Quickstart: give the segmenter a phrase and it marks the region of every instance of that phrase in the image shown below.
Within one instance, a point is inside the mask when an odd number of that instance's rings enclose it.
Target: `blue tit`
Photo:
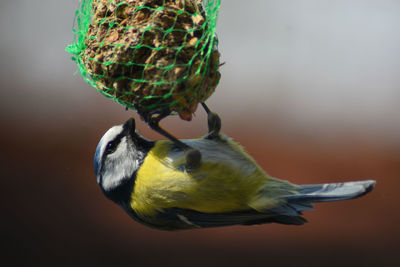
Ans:
[[[122,125],[115,126],[108,130],[101,139],[95,152],[94,167],[97,181],[105,196],[119,205],[135,220],[145,225],[162,230],[174,230],[239,225],[249,225],[269,223],[278,223],[292,225],[300,225],[306,222],[301,212],[313,209],[312,203],[352,199],[368,193],[375,186],[375,181],[369,180],[353,182],[305,185],[299,185],[271,177],[263,171],[251,156],[247,154],[241,146],[230,138],[219,133],[219,124],[209,120],[209,134],[199,139],[179,140],[185,144],[201,153],[201,162],[192,168],[186,164],[188,160],[184,148],[170,140],[150,141],[141,136],[135,129],[135,121],[131,118]]]

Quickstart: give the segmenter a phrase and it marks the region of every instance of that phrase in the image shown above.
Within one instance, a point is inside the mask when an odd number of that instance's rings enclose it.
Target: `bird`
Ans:
[[[170,140],[148,140],[137,131],[134,118],[128,119],[124,124],[111,127],[103,136],[97,146],[94,159],[94,168],[97,182],[106,197],[120,206],[132,218],[139,223],[155,229],[170,231],[239,225],[255,225],[269,223],[277,223],[289,225],[301,225],[307,222],[302,212],[314,209],[313,203],[352,199],[365,195],[373,189],[376,182],[372,180],[334,183],[299,185],[269,176],[243,148],[231,138],[220,132],[221,120],[217,114],[206,109],[208,116],[208,133],[200,139],[180,139],[183,143],[201,152],[201,158],[199,164],[191,164],[198,161],[185,154],[185,149]]]

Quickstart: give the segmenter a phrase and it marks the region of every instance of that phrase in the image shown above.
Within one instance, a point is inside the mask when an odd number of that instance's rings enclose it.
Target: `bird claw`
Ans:
[[[205,138],[208,139],[219,139],[220,137],[221,124],[221,120],[218,114],[210,110],[205,103],[201,103],[203,107],[207,113],[208,117],[208,133]]]
[[[220,132],[221,126],[221,120],[218,114],[210,111],[209,113],[208,111],[208,135],[213,138],[218,138]]]
[[[169,112],[168,112],[157,115],[159,116],[152,116],[149,114],[143,114],[146,116],[143,116],[145,120],[151,128],[169,139],[175,143],[175,144],[184,149],[186,162],[185,166],[187,170],[193,170],[197,168],[201,165],[201,161],[202,157],[200,151],[189,146],[184,143],[160,127],[159,123],[161,119],[162,119],[169,115]],[[201,103],[203,107],[207,113],[208,117],[208,134],[204,137],[207,139],[220,139],[221,120],[218,114],[210,110],[205,103]]]

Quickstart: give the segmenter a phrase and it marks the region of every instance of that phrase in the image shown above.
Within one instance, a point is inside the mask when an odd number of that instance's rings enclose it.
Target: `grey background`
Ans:
[[[217,30],[220,41],[222,60],[227,63],[221,68],[222,78],[220,86],[209,102],[222,113],[225,120],[232,120],[240,114],[259,117],[277,116],[288,127],[294,127],[299,131],[311,134],[317,128],[337,131],[337,128],[350,127],[372,131],[384,138],[396,138],[400,130],[399,112],[400,54],[399,20],[400,2],[395,0],[348,0],[326,1],[322,0],[240,1],[223,1]],[[15,101],[20,97],[32,99],[17,108],[29,110],[35,104],[41,113],[47,107],[41,104],[44,94],[53,100],[49,104],[59,107],[53,112],[70,113],[67,107],[63,107],[62,101],[65,97],[90,104],[97,100],[90,97],[93,93],[78,75],[71,76],[77,68],[63,49],[72,39],[71,33],[73,14],[79,5],[78,1],[18,1],[2,1],[0,21],[1,70],[0,75],[3,85],[16,84],[20,85]],[[7,94],[3,99],[2,109],[14,109],[18,106],[7,100]]]

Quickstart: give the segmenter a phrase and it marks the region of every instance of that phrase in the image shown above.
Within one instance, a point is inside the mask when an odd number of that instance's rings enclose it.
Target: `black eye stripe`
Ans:
[[[118,145],[118,142],[114,141],[112,141],[108,143],[106,147],[106,154],[110,154],[114,152],[116,149]]]
[[[121,133],[117,135],[112,141],[108,142],[106,146],[104,155],[107,155],[112,153],[116,150],[118,146],[121,141],[121,139],[126,135],[122,133]]]

